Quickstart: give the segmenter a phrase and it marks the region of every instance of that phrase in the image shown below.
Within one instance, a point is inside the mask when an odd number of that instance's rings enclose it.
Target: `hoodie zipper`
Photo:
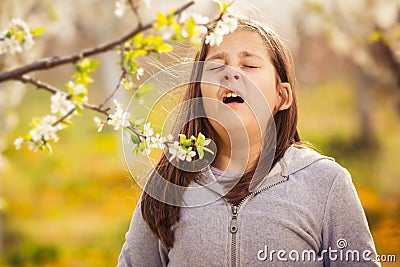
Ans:
[[[241,200],[238,205],[231,205],[232,217],[230,224],[230,229],[229,229],[232,235],[231,240],[231,265],[232,267],[236,267],[236,261],[237,255],[236,251],[237,245],[237,237],[236,237],[238,229],[238,222],[237,224],[238,213],[239,209],[252,197],[260,193],[261,192],[281,183],[287,180],[289,178],[286,176],[284,176],[284,179],[277,182],[264,187],[258,190],[254,191]]]

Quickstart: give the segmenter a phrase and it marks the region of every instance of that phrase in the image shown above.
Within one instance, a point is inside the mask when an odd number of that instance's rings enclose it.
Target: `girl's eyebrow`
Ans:
[[[240,52],[239,55],[241,57],[245,57],[243,58],[250,57],[254,57],[259,59],[263,59],[264,58],[256,54],[248,52],[249,51],[242,51],[244,52]]]
[[[221,59],[225,59],[226,57],[226,52],[222,52],[218,53],[214,55],[213,55],[210,57],[205,59],[208,60]]]
[[[256,54],[248,52],[249,51],[243,51],[239,53],[239,57],[241,58],[254,57],[259,59],[263,59],[264,58]],[[215,54],[205,59],[207,60],[224,59],[226,58],[227,54],[226,52],[222,52]]]

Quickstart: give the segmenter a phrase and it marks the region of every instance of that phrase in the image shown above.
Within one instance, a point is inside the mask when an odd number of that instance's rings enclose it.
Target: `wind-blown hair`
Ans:
[[[282,82],[288,83],[292,86],[293,100],[291,106],[285,110],[274,110],[273,115],[276,133],[276,145],[272,150],[265,145],[262,149],[258,164],[261,169],[256,171],[265,177],[273,166],[282,158],[287,148],[292,145],[301,141],[297,129],[298,111],[295,90],[296,85],[293,62],[290,51],[275,31],[254,21],[237,17],[239,28],[257,32],[263,39],[272,64],[276,72],[276,81],[277,87]],[[193,181],[198,178],[198,173],[181,170],[170,163],[164,154],[149,177],[141,200],[141,211],[144,219],[152,231],[162,242],[168,248],[173,248],[174,236],[173,226],[180,221],[181,207],[167,204],[151,196],[153,192],[173,199],[175,203],[181,203],[185,189]],[[196,56],[191,79],[192,83],[188,85],[183,101],[199,98],[199,101],[189,101],[191,106],[182,104],[173,132],[176,137],[179,132],[188,136],[197,136],[199,132],[212,139],[218,144],[219,136],[206,117],[201,98],[200,82],[202,73],[202,64],[198,63],[205,60],[209,47],[203,41],[202,47]],[[238,204],[249,192],[249,186],[255,171],[251,170],[243,175],[239,181],[225,197],[232,204]],[[159,174],[167,181],[181,187],[168,187],[158,180]],[[269,158],[272,164],[261,164]]]

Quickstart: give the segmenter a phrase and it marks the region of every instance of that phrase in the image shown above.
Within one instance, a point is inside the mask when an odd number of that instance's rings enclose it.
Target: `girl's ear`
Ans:
[[[278,92],[278,98],[280,103],[278,107],[278,110],[284,110],[288,109],[291,105],[293,100],[292,89],[290,83],[285,82],[279,84],[280,89]]]

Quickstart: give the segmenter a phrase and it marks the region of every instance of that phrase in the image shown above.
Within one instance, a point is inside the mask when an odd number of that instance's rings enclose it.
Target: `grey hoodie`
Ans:
[[[202,186],[193,182],[192,187],[201,187],[202,191],[187,191],[184,196],[184,201],[195,207],[182,207],[180,221],[174,226],[175,240],[173,248],[168,251],[156,236],[152,233],[142,217],[140,206],[140,199],[135,211],[118,262],[118,266],[344,266],[381,266],[372,260],[377,256],[374,244],[364,212],[348,171],[333,160],[307,148],[300,149],[292,146],[286,152],[284,156],[265,178],[253,193],[247,197],[236,207],[229,204],[221,196],[226,191],[223,179],[217,170],[209,168],[203,171]],[[204,205],[204,198],[217,199]]]

